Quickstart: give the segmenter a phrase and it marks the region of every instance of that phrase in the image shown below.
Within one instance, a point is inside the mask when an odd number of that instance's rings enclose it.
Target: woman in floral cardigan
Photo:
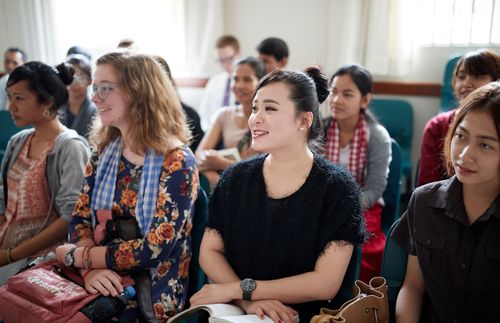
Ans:
[[[98,148],[87,167],[82,191],[74,212],[69,231],[71,243],[58,248],[57,255],[60,262],[80,269],[86,288],[89,292],[115,296],[122,292],[127,274],[134,278],[139,299],[132,299],[126,309],[118,315],[119,322],[164,320],[181,310],[185,303],[188,270],[191,254],[189,233],[191,228],[193,207],[199,184],[195,159],[188,145],[189,132],[174,88],[156,61],[145,55],[122,53],[110,53],[99,58],[93,82],[93,101],[97,107],[101,124],[96,124],[91,139]],[[137,278],[140,273],[146,273],[148,292],[138,291],[145,286]]]

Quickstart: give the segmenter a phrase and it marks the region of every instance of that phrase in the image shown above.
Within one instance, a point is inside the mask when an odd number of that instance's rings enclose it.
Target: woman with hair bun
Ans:
[[[333,115],[324,120],[325,155],[328,160],[344,166],[352,173],[362,190],[362,198],[366,227],[371,236],[363,246],[360,270],[360,279],[367,282],[373,277],[380,275],[383,254],[386,238],[381,226],[382,208],[384,204],[382,196],[387,184],[387,179],[392,152],[391,147],[391,140],[388,132],[376,119],[368,109],[372,96],[373,81],[370,72],[362,66],[354,64],[341,66],[333,75],[330,80],[330,93],[329,104]]]
[[[305,72],[273,71],[261,80],[254,95],[252,112],[248,122],[252,138],[252,149],[263,154],[234,165],[223,174],[212,195],[209,210],[209,222],[201,245],[200,264],[214,284],[206,285],[190,299],[192,305],[234,301],[248,313],[254,313],[261,317],[265,314],[276,322],[308,322],[321,308],[328,305],[326,301],[335,298],[345,277],[354,248],[361,245],[364,239],[360,192],[351,175],[323,158],[316,150],[321,131],[318,106],[328,95],[327,80],[318,68],[308,68]]]
[[[69,66],[62,63],[55,68],[40,62],[30,62],[18,67],[10,74],[6,89],[9,100],[8,108],[16,125],[20,127],[32,126],[32,128],[19,132],[10,139],[1,166],[2,180],[0,187],[0,283],[4,283],[8,276],[14,274],[17,265],[5,266],[11,263],[40,255],[54,249],[59,243],[64,241],[68,231],[68,224],[79,194],[86,164],[90,153],[85,140],[74,131],[66,128],[57,117],[58,109],[68,101],[68,94],[66,86],[72,82],[74,70]]]

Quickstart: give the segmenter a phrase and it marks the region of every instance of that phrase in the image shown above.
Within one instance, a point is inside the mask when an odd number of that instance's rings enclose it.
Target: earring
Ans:
[[[301,126],[300,131],[304,131],[305,130],[303,126],[302,128]]]
[[[51,118],[51,114],[49,110],[47,109],[45,109],[42,114],[45,119],[49,119]]]

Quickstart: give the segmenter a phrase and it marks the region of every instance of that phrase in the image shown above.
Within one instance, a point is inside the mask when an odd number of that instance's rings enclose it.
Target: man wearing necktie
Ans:
[[[218,109],[225,106],[235,105],[234,95],[231,90],[231,70],[234,63],[240,56],[240,48],[238,40],[234,36],[228,35],[224,35],[219,38],[216,43],[217,60],[223,69],[224,71],[210,78],[205,88],[201,102],[198,110],[201,120],[202,127],[204,130],[208,129],[211,125]]]

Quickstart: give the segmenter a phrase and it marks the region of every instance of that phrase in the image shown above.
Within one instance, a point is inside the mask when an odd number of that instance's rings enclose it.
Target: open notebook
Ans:
[[[209,314],[209,323],[226,323],[230,322],[239,323],[274,323],[267,315],[262,321],[257,315],[251,314],[245,314],[241,308],[233,304],[208,304],[193,307],[183,311],[172,317],[166,323],[179,323],[192,316],[203,314],[205,312]]]

